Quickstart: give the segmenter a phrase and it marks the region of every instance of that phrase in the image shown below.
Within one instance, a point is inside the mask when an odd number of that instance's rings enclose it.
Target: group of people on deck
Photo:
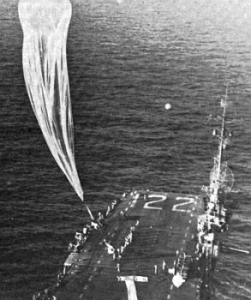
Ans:
[[[212,194],[209,198],[205,197],[204,199],[204,207],[205,213],[198,217],[198,221],[197,225],[198,235],[197,253],[216,256],[218,255],[218,246],[215,242],[217,234],[227,230],[226,214],[226,210],[223,205],[218,199],[218,195]]]
[[[98,213],[98,217],[90,222],[90,224],[88,224],[81,230],[76,232],[75,235],[75,242],[73,243],[69,243],[68,250],[69,251],[75,253],[79,253],[80,249],[84,244],[88,238],[92,230],[96,230],[102,227],[104,225],[102,224],[104,219],[109,216],[114,209],[117,203],[117,200],[114,200],[111,205],[110,204],[105,212],[105,213],[100,212]]]
[[[93,219],[90,223],[85,225],[82,229],[76,232],[74,237],[75,239],[73,243],[69,243],[68,250],[73,253],[79,253],[81,248],[81,246],[83,246],[93,230],[96,230],[102,227],[103,220],[111,214],[115,208],[118,202],[117,200],[114,200],[111,205],[109,205],[107,209],[104,213],[100,212],[99,211],[98,216],[95,220],[93,217]],[[56,300],[57,298],[53,295],[53,291],[55,291],[61,284],[66,274],[66,270],[65,265],[63,271],[58,273],[57,280],[56,284],[50,289],[46,289],[42,292],[40,292],[35,295],[33,295],[33,299],[36,300],[44,299],[49,300]]]
[[[92,226],[88,224],[83,228],[82,232],[78,231],[75,234],[75,243],[69,243],[68,250],[71,252],[75,253],[79,253],[80,249],[80,247],[84,244],[88,237],[90,233],[92,227],[90,227]]]
[[[110,243],[109,244],[105,238],[103,241],[106,246],[108,254],[112,255],[114,262],[116,259],[117,263],[117,268],[119,273],[120,271],[120,259],[122,258],[122,254],[123,254],[126,248],[129,244],[131,244],[133,237],[133,233],[136,229],[136,228],[139,224],[139,220],[137,220],[135,224],[135,225],[130,227],[130,231],[125,237],[124,244],[117,248],[114,248]]]

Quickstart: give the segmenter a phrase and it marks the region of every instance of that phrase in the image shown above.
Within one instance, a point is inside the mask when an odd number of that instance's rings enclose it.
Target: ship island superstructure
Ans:
[[[233,174],[228,166],[227,162],[224,158],[224,151],[229,143],[230,142],[229,137],[233,134],[225,128],[226,118],[226,112],[228,104],[228,85],[227,87],[225,97],[221,101],[221,107],[223,111],[220,117],[222,121],[220,130],[216,129],[213,130],[213,135],[219,140],[218,152],[214,159],[214,164],[210,176],[210,182],[208,187],[203,187],[202,189],[206,195],[203,199],[204,205],[204,213],[198,217],[197,234],[198,240],[197,249],[197,253],[201,262],[201,267],[200,271],[201,275],[201,284],[199,288],[199,299],[210,299],[213,293],[213,275],[215,268],[221,245],[221,237],[224,232],[228,230],[228,220],[230,215],[226,206],[226,194],[231,191],[232,186],[234,182]]]
[[[34,299],[72,300],[76,299],[139,300],[152,300],[173,299],[178,300],[211,299],[213,280],[213,275],[220,249],[221,235],[228,227],[228,215],[224,200],[229,188],[225,183],[227,174],[227,164],[223,158],[223,153],[229,141],[229,135],[225,128],[225,121],[227,102],[227,92],[225,98],[220,102],[223,109],[221,130],[214,130],[214,134],[219,140],[218,152],[214,159],[214,165],[211,172],[209,186],[203,189],[206,194],[201,196],[179,193],[173,193],[153,192],[149,190],[131,190],[124,193],[120,199],[115,200],[108,206],[106,211],[99,211],[95,218],[91,212],[91,220],[75,233],[74,241],[68,245],[70,253],[58,275],[55,285],[38,294],[34,295]]]

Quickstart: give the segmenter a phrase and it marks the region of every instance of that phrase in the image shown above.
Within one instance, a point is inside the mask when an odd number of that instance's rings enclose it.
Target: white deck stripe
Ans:
[[[136,288],[134,280],[132,280],[128,279],[130,280],[125,280],[126,286],[127,286],[128,296],[128,300],[138,300],[137,295]]]

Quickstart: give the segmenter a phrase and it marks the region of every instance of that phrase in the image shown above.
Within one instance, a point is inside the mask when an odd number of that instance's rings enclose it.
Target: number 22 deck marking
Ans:
[[[187,212],[191,212],[191,210],[185,209],[181,209],[181,207],[183,207],[187,205],[195,203],[194,202],[194,198],[188,197],[176,197],[175,200],[178,201],[182,201],[184,202],[173,205],[172,211]],[[144,204],[144,209],[162,210],[162,207],[156,206],[152,206],[152,204],[165,201],[167,198],[167,196],[165,195],[152,194],[147,197],[149,198],[161,198],[156,200],[150,201]]]

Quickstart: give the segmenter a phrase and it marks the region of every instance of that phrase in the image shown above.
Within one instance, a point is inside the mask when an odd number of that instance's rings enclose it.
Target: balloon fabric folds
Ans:
[[[66,44],[68,29],[71,17],[72,11],[71,3],[67,0],[20,0],[18,8],[19,16],[23,31],[23,70],[27,91],[35,114],[49,148],[53,156],[75,190],[79,197],[83,200],[83,192],[76,168],[74,154],[73,124],[67,65],[66,50]]]

